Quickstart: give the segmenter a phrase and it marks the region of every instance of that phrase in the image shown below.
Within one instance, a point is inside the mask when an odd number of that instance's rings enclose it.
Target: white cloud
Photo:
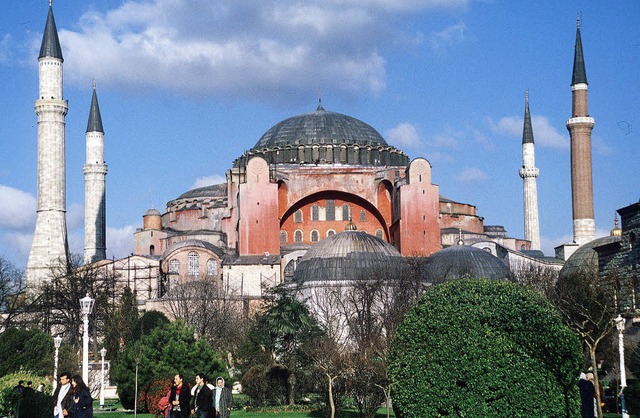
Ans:
[[[548,118],[543,116],[532,116],[532,127],[534,136],[535,144],[545,147],[560,149],[569,149],[569,137],[560,133],[556,128],[552,126]],[[523,133],[524,119],[521,117],[511,116],[513,117],[504,117],[496,122],[489,118],[488,121],[490,128],[495,132],[504,135],[512,136],[521,138]]]
[[[437,52],[442,50],[448,45],[455,43],[459,43],[464,41],[464,35],[466,30],[466,26],[462,21],[456,24],[442,30],[443,31],[431,33],[429,37],[429,43],[432,49]]]
[[[119,258],[125,257],[133,252],[133,235],[137,227],[134,225],[129,225],[119,228],[107,227],[107,232],[106,236],[107,244],[107,257],[110,258],[112,257]]]
[[[33,228],[35,223],[37,204],[36,198],[31,194],[8,186],[0,185],[0,228],[19,229]]]
[[[407,123],[400,123],[395,127],[390,129],[385,132],[385,136],[393,145],[398,147],[399,149],[408,148],[416,150],[421,149],[424,144],[421,136],[417,128],[413,124]]]
[[[6,34],[0,38],[0,64],[8,61],[10,56],[10,46],[12,39],[10,34]]]
[[[459,148],[459,140],[462,134],[459,132],[448,131],[448,132],[435,135],[433,139],[432,145],[438,148],[442,148],[455,149]]]
[[[219,184],[226,183],[226,177],[216,174],[207,176],[197,178],[193,184],[189,189],[193,189]]]
[[[596,154],[603,156],[608,156],[613,154],[613,150],[605,140],[600,136],[594,135],[592,138],[592,143],[593,149]]]
[[[488,174],[483,171],[475,167],[471,167],[464,170],[459,174],[456,177],[457,180],[463,182],[480,182],[488,179],[489,178]]]

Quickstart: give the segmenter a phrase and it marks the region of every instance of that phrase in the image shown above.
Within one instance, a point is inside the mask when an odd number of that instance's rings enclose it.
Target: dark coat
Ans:
[[[230,389],[223,386],[222,391],[220,398],[219,405],[218,418],[229,418],[231,410],[232,404],[232,394]],[[214,408],[217,388],[213,390],[213,394]]]
[[[588,380],[584,379],[580,379],[578,383],[581,399],[581,418],[594,418],[594,404],[595,388],[592,382]]]
[[[73,395],[73,403],[71,407],[70,414],[70,418],[93,418],[93,400],[87,387],[82,389],[76,391]]]
[[[178,399],[180,408],[180,415],[185,418],[188,418],[190,414],[190,406],[191,396],[189,384],[184,381],[181,389],[180,394]],[[173,384],[169,397],[169,401],[172,406],[172,410],[174,409],[173,402],[176,398],[176,391],[177,387]]]
[[[199,391],[196,386],[192,399],[191,403],[192,409],[200,411],[206,411],[210,413],[214,413],[213,400],[213,394],[211,389],[205,384]]]
[[[70,412],[73,402],[73,389],[74,388],[70,387],[65,396],[61,402],[62,408]],[[60,390],[61,390],[62,385],[58,384],[54,393],[52,397],[52,408],[55,408]]]

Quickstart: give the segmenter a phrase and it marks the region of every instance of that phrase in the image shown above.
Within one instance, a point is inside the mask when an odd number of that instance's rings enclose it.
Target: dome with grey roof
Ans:
[[[161,213],[157,210],[153,208],[150,209],[149,209],[145,212],[144,216],[161,216]]]
[[[269,163],[300,164],[310,163],[321,164],[343,164],[385,166],[406,166],[409,161],[408,156],[401,151],[389,145],[378,131],[363,121],[343,114],[326,111],[320,104],[316,110],[286,119],[271,127],[259,140],[253,148],[235,162],[236,167],[243,164],[253,156],[264,157]]]
[[[309,250],[300,260],[292,280],[300,283],[319,282],[339,282],[377,278],[386,271],[396,273],[403,270],[406,266],[406,262],[397,249],[390,244],[379,238],[364,232],[349,230],[329,236],[313,246]]]
[[[430,283],[439,283],[443,281],[459,279],[465,277],[484,278],[502,280],[513,280],[514,276],[506,264],[489,252],[479,248],[463,245],[456,245],[444,249],[430,256],[426,261],[423,267],[423,273],[426,280]]]
[[[561,277],[566,277],[573,274],[584,273],[596,275],[598,274],[598,254],[593,248],[621,241],[621,236],[605,236],[591,241],[580,246],[566,261],[559,273]]]
[[[227,197],[227,183],[222,183],[198,188],[190,190],[184,193],[177,198],[178,199],[204,198],[205,197]]]

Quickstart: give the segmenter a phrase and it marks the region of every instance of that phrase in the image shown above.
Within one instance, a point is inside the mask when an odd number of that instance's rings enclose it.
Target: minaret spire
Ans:
[[[83,168],[85,180],[85,226],[84,249],[84,263],[90,263],[106,259],[106,175],[108,170],[104,160],[104,133],[96,90],[96,83],[93,79],[93,91],[86,133],[86,162]]]
[[[594,239],[595,235],[594,207],[593,202],[592,160],[591,149],[591,132],[595,123],[594,118],[589,115],[588,108],[588,89],[581,37],[581,19],[578,15],[577,23],[573,70],[571,87],[572,91],[572,113],[571,118],[567,120],[566,125],[571,137],[571,175],[573,228],[574,242],[581,245]]]
[[[28,288],[34,289],[51,277],[51,268],[56,266],[65,267],[69,261],[66,222],[66,188],[65,119],[68,109],[67,101],[63,99],[63,59],[52,9],[51,1],[39,56],[39,94],[34,106],[38,121],[37,214],[35,230],[26,270],[26,284]]]
[[[530,241],[532,250],[540,250],[539,221],[538,203],[537,188],[537,178],[539,175],[539,169],[535,167],[535,157],[534,140],[529,105],[529,92],[527,88],[525,99],[525,109],[523,133],[522,144],[522,151],[523,165],[519,172],[520,177],[523,178],[524,186],[524,225],[525,239]]]

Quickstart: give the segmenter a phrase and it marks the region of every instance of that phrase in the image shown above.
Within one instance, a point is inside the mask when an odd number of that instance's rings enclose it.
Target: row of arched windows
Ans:
[[[325,215],[323,220],[332,221],[336,220],[335,212],[334,200],[326,200]],[[310,219],[313,221],[320,221],[320,206],[317,204],[312,204],[310,212]],[[342,220],[346,221],[350,219],[350,210],[348,204],[344,204],[341,206],[342,216]],[[303,223],[303,213],[302,209],[298,209],[294,214],[294,223]],[[359,217],[360,221],[365,222],[367,219],[367,215],[365,210],[360,210]]]
[[[298,229],[294,231],[294,236],[293,242],[298,243],[304,242],[304,238],[303,231]],[[320,240],[320,236],[319,231],[314,229],[310,231],[309,236],[309,242],[317,242]],[[285,244],[289,243],[287,231],[280,231],[280,244]],[[384,239],[384,233],[382,229],[377,229],[375,232],[375,236],[381,239]],[[326,237],[330,237],[336,233],[332,228],[326,232]]]
[[[194,251],[188,252],[187,261],[187,276],[194,278],[200,277],[200,255]],[[206,276],[217,276],[219,271],[218,263],[215,259],[211,258],[206,261]],[[174,274],[180,274],[180,261],[177,259],[172,259],[169,263],[169,273]]]

